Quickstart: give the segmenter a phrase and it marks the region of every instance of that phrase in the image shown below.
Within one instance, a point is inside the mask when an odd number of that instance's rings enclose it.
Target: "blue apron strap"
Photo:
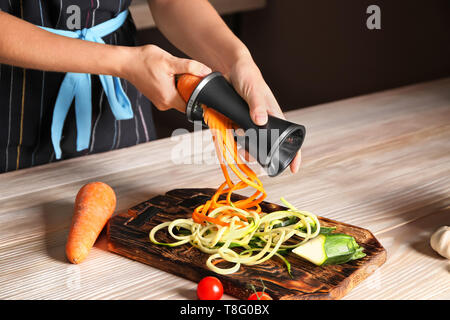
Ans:
[[[76,76],[77,80],[77,86],[75,92],[75,111],[77,130],[77,151],[83,150],[89,147],[90,140],[91,130],[92,108],[85,108],[86,105],[90,105],[92,100],[91,93],[91,78],[90,74],[72,74]]]
[[[72,102],[75,98],[75,110],[77,130],[77,151],[83,150],[89,147],[91,131],[92,105],[91,92],[91,81],[90,74],[72,73],[67,73],[60,87],[56,101],[53,114],[51,130],[51,136],[56,158],[60,160],[61,156],[60,142],[62,135],[63,126]],[[133,112],[130,101],[123,89],[119,78],[108,75],[99,75],[100,80],[112,111],[117,120],[129,119],[133,117]],[[45,27],[40,27],[50,32],[67,37],[80,39],[104,44],[103,37],[115,31],[122,26],[127,17],[128,10],[122,12],[114,18],[88,29],[72,31],[53,29]]]

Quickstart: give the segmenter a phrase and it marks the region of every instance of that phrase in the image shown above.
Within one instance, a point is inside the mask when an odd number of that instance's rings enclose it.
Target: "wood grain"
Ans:
[[[282,195],[296,206],[334,220],[341,221],[370,230],[388,251],[387,262],[347,295],[343,299],[450,299],[449,279],[450,263],[434,254],[428,243],[428,234],[442,225],[450,225],[450,127],[450,78],[439,80],[329,103],[287,113],[287,119],[306,125],[307,135],[302,150],[303,161],[299,174],[293,175],[287,171],[276,178],[261,177],[268,194],[268,202],[277,203]],[[90,181],[103,181],[112,186],[118,195],[118,212],[175,188],[217,188],[223,178],[217,164],[192,163],[210,152],[192,143],[198,137],[206,143],[210,140],[209,131],[179,136],[191,141],[189,153],[178,155],[176,163],[170,158],[180,140],[168,138],[120,150],[77,158],[0,175],[0,299],[195,299],[195,283],[107,251],[105,234],[101,237],[84,263],[78,266],[68,265],[63,254],[76,193],[81,186]]]
[[[292,299],[340,299],[348,292],[372,273],[386,261],[386,251],[370,231],[354,226],[324,218],[319,218],[322,226],[336,226],[336,233],[345,233],[353,236],[364,249],[366,257],[345,264],[321,267],[316,266],[291,253],[285,256],[291,262],[291,279],[283,262],[274,257],[262,264],[251,266],[242,266],[237,272],[230,275],[219,275],[209,270],[206,265],[206,260],[210,256],[189,245],[174,247],[159,246],[150,242],[148,235],[152,228],[161,223],[181,218],[190,218],[194,209],[212,197],[216,190],[211,189],[176,189],[152,198],[116,215],[108,222],[107,237],[109,250],[132,259],[188,279],[197,282],[207,276],[217,276],[223,284],[225,292],[237,298],[246,299],[252,294],[251,284],[259,291],[263,289],[261,281],[263,281],[267,292],[272,298],[281,300]],[[261,202],[262,212],[270,212],[287,209],[279,205],[266,202]],[[174,241],[167,232],[159,232],[158,237],[159,241],[166,242]],[[236,201],[246,198],[233,193],[232,201]]]

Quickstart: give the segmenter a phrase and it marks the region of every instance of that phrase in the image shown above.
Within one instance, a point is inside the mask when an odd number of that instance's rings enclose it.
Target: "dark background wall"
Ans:
[[[225,21],[241,40],[249,47],[267,82],[274,92],[283,110],[289,110],[424,81],[450,76],[450,1],[446,0],[413,1],[409,0],[383,1],[348,0],[344,1],[322,0],[313,1],[279,0],[268,0],[266,8],[224,17]],[[169,136],[174,129],[180,127],[191,128],[182,115],[174,111],[161,112],[155,111],[157,130],[161,137]],[[183,55],[166,41],[157,29],[139,31],[138,39],[140,43],[154,43],[176,55]],[[381,30],[370,30],[366,27],[367,7],[373,3],[381,7]]]

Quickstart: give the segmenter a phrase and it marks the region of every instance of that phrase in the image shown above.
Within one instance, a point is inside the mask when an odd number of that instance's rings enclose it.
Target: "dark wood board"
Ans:
[[[245,299],[253,292],[250,283],[258,290],[262,289],[261,279],[263,281],[267,292],[275,299],[339,299],[372,273],[386,261],[386,251],[370,231],[362,228],[320,217],[321,226],[337,226],[336,232],[341,232],[354,236],[357,242],[363,247],[367,257],[339,265],[320,267],[302,259],[291,252],[286,257],[291,263],[291,271],[293,278],[289,276],[285,265],[279,258],[275,257],[259,265],[253,266],[242,265],[239,271],[230,275],[219,275],[209,270],[205,263],[209,256],[188,244],[177,247],[158,246],[149,241],[149,231],[157,224],[179,218],[188,218],[196,206],[203,203],[213,195],[215,189],[175,189],[132,207],[127,211],[116,214],[109,221],[107,227],[108,249],[113,252],[187,279],[197,282],[206,276],[212,275],[218,277],[222,281],[225,293],[240,299]],[[263,211],[268,212],[284,209],[284,207],[263,201],[262,206]],[[173,241],[165,231],[160,231],[156,238],[169,243]],[[243,197],[235,194],[233,201]]]

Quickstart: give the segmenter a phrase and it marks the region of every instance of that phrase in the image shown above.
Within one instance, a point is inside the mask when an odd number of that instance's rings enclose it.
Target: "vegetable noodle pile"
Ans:
[[[254,265],[262,263],[275,256],[281,259],[286,265],[290,273],[290,264],[282,255],[286,252],[317,236],[320,230],[320,225],[316,216],[309,212],[299,210],[282,198],[281,200],[288,209],[269,213],[262,212],[260,204],[267,196],[261,181],[253,171],[244,163],[239,154],[232,130],[234,125],[229,119],[217,112],[204,106],[204,119],[211,131],[215,145],[216,151],[225,180],[219,187],[211,199],[196,208],[189,219],[178,219],[160,224],[153,228],[148,236],[153,243],[172,247],[182,245],[187,243],[210,255],[206,262],[208,268],[219,274],[230,274],[238,271],[241,265]],[[245,188],[252,188],[256,191],[247,198],[236,201],[231,200],[232,193]],[[170,243],[163,243],[156,240],[155,236],[157,232],[165,228],[175,241]],[[229,169],[240,180],[236,183],[231,179]],[[219,200],[221,195],[226,195],[225,199]]]

